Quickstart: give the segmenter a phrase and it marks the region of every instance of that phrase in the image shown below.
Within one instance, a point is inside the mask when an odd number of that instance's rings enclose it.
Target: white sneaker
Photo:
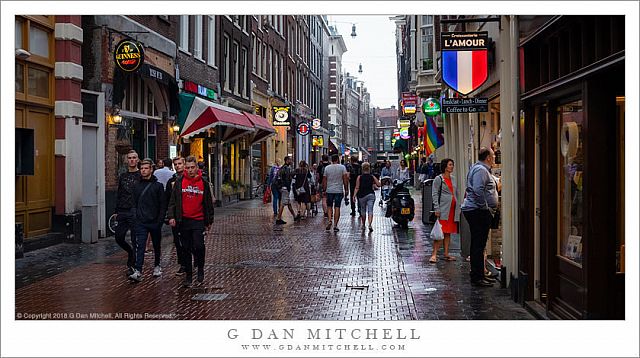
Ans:
[[[135,268],[133,274],[129,275],[129,279],[130,279],[137,282],[141,282],[142,280],[142,276],[141,272],[136,269]]]
[[[159,266],[155,266],[153,273],[153,276],[157,277],[161,276],[162,272],[161,267]]]

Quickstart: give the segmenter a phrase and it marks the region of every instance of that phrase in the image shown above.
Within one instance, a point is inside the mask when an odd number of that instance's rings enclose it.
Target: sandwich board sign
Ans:
[[[446,85],[462,95],[467,95],[477,89],[485,83],[488,77],[488,47],[489,41],[488,32],[444,32],[441,36],[442,64],[442,78]]]

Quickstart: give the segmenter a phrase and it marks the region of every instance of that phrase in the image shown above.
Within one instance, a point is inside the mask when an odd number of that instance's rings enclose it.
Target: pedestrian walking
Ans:
[[[393,178],[393,173],[391,169],[391,162],[387,160],[386,160],[384,164],[384,166],[381,170],[381,177],[386,177]]]
[[[173,189],[168,208],[168,215],[170,227],[179,227],[183,255],[182,262],[185,266],[185,278],[183,282],[183,287],[190,287],[192,283],[193,259],[197,268],[197,281],[201,284],[204,280],[205,243],[204,241],[205,231],[210,231],[214,216],[213,197],[210,183],[205,180],[198,174],[197,159],[193,156],[188,156],[185,162],[185,174],[177,178]]]
[[[145,251],[145,243],[150,235],[154,254],[154,267],[153,276],[157,277],[161,275],[160,259],[161,257],[161,229],[164,219],[167,206],[164,193],[164,187],[153,174],[153,160],[146,158],[141,162],[140,169],[141,180],[136,185],[133,193],[135,206],[135,220],[134,233],[137,246],[135,268],[129,278],[136,282],[142,281],[142,277]]]
[[[424,179],[431,179],[435,178],[434,170],[435,172],[435,170],[432,156],[430,155],[428,159],[428,161],[426,165],[426,171],[425,169],[426,178]]]
[[[421,189],[425,180],[427,179],[427,162],[426,157],[422,157],[421,160],[421,164],[419,164],[416,170],[416,172],[418,175],[418,182],[416,183],[416,187],[417,189]]]
[[[127,276],[133,274],[136,260],[136,250],[137,246],[134,234],[135,212],[135,204],[133,192],[141,176],[138,167],[139,158],[136,150],[131,150],[126,154],[127,166],[127,171],[121,174],[118,179],[118,187],[116,197],[116,219],[118,224],[115,229],[115,239],[117,244],[128,253],[127,266]],[[131,234],[131,246],[126,241],[126,236],[128,230]]]
[[[373,212],[375,201],[375,189],[381,186],[380,181],[375,176],[371,174],[371,168],[370,163],[363,163],[362,168],[362,174],[357,177],[356,184],[352,199],[354,202],[357,198],[359,205],[361,225],[361,228],[364,232],[366,221],[366,215],[368,215],[369,231],[373,231],[372,223],[373,219]]]
[[[400,165],[396,170],[396,172],[394,178],[400,182],[403,182],[411,177],[410,176],[409,170],[404,159],[403,159],[401,160],[400,161]]]
[[[347,164],[346,168],[349,174],[350,193],[354,193],[357,179],[362,173],[362,170],[361,166],[358,162],[358,158],[355,156],[351,156],[350,161],[351,162]],[[355,217],[356,213],[356,206],[359,205],[355,200],[351,200],[351,211],[350,215]],[[358,212],[360,211],[358,206]]]
[[[292,171],[291,167],[292,161],[291,157],[288,156],[284,158],[284,165],[280,169],[276,178],[276,186],[280,192],[280,200],[278,213],[276,223],[278,225],[282,225],[287,223],[282,220],[282,216],[283,212],[285,206],[287,206],[291,215],[295,218],[295,214],[291,204],[290,192],[292,188]]]
[[[306,217],[311,199],[311,175],[306,162],[303,160],[299,162],[299,167],[295,170],[294,179],[295,184],[293,186],[295,200],[298,204],[298,212],[294,219],[295,221],[299,221]]]
[[[317,203],[319,199],[318,171],[317,170],[318,165],[315,163],[311,166],[310,171],[311,176],[310,179],[310,187],[311,191],[310,192],[311,204],[309,208],[309,214],[308,216],[317,214]]]
[[[492,286],[493,283],[486,279],[484,273],[484,252],[493,216],[496,211],[498,204],[498,199],[497,186],[490,172],[491,167],[495,160],[495,154],[491,149],[483,147],[479,152],[479,160],[472,166],[467,177],[466,185],[465,198],[461,208],[462,212],[469,224],[471,233],[471,243],[470,254],[471,268],[470,277],[472,285],[485,287]]]
[[[326,194],[322,186],[324,174],[324,170],[329,164],[330,166],[329,158],[327,154],[323,154],[321,163],[318,167],[318,176],[319,192],[322,202],[323,214],[324,218],[328,218],[327,201]]]
[[[275,181],[279,171],[281,167],[281,161],[278,157],[274,164],[271,168],[267,179],[267,183],[271,188],[271,192],[273,197],[272,201],[273,209],[273,214],[275,218],[278,214],[279,203],[280,197],[280,188],[276,188]]]
[[[447,261],[456,261],[455,257],[449,255],[450,235],[458,232],[458,225],[460,214],[460,207],[458,199],[457,184],[455,178],[452,174],[454,169],[454,160],[446,158],[441,161],[441,166],[444,170],[444,173],[435,178],[432,187],[432,195],[435,214],[438,219],[443,231],[444,236],[443,240],[434,240],[433,247],[433,251],[429,261],[431,263],[437,263],[437,254],[442,243],[444,246],[444,259]]]
[[[170,178],[172,178],[175,173],[172,169],[172,159],[166,158],[160,161],[164,163],[161,168],[154,171],[153,174],[157,179],[159,183],[163,184],[163,188],[166,188],[166,185]]]
[[[348,205],[349,185],[349,174],[344,165],[338,164],[339,156],[335,153],[331,158],[332,164],[328,166],[324,169],[323,184],[323,190],[327,195],[328,219],[328,225],[326,226],[326,230],[331,230],[333,219],[333,228],[334,232],[339,231],[338,224],[340,217],[340,208],[343,198],[348,197],[344,204]]]
[[[165,199],[168,204],[176,181],[179,177],[183,175],[185,160],[183,157],[175,157],[173,160],[173,165],[176,171],[173,176],[169,180],[165,188]],[[178,272],[177,270],[176,275],[180,275],[185,274],[186,266],[183,262],[183,255],[182,246],[180,241],[179,228],[177,227],[171,227],[173,238],[174,245],[176,249],[176,253],[178,265],[180,266]],[[168,219],[166,221],[168,224]]]

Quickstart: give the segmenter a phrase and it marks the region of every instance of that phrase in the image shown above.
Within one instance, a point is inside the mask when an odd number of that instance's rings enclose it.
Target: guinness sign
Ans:
[[[137,42],[129,40],[122,40],[115,46],[114,57],[116,64],[122,71],[131,72],[138,70],[144,61],[144,50],[141,44]]]

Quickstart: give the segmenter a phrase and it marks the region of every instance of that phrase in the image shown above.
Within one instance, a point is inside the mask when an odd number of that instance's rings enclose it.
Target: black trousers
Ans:
[[[463,211],[463,213],[470,227],[471,236],[470,251],[470,260],[471,268],[470,277],[472,282],[481,281],[484,277],[484,252],[487,241],[491,223],[491,214],[488,210],[478,209],[477,210]]]
[[[115,240],[118,245],[127,252],[128,256],[127,266],[134,267],[136,262],[136,251],[137,245],[134,232],[135,218],[135,214],[133,210],[127,210],[129,211],[117,212],[117,225],[115,231]],[[126,235],[127,231],[131,231],[131,246],[126,241]]]
[[[350,189],[349,198],[350,202],[351,212],[354,213],[356,212],[356,207],[357,207],[359,213],[360,209],[360,206],[358,200],[350,200],[352,199],[351,197],[355,191],[356,184],[355,182],[351,183],[350,181]]]
[[[182,262],[185,267],[186,274],[191,275],[193,271],[192,264],[192,255],[197,267],[202,268],[204,267],[205,254],[204,233],[205,229],[204,225],[204,221],[185,219],[180,223],[180,241],[182,248]]]
[[[184,266],[183,261],[182,245],[180,241],[180,231],[178,227],[176,226],[177,227],[172,227],[173,240],[176,250],[176,254],[178,263],[180,266]]]

